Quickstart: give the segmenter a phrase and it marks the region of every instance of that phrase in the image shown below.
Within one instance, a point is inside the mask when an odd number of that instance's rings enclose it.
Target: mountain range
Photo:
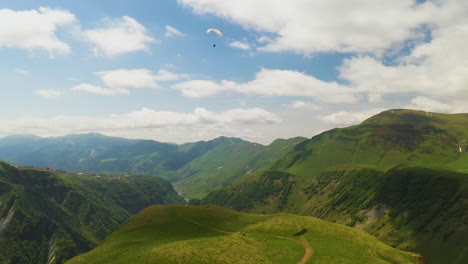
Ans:
[[[97,134],[73,135],[55,138],[43,138],[27,135],[15,135],[0,139],[0,158],[20,164],[57,169],[75,173],[95,172],[91,178],[79,182],[108,197],[120,207],[133,203],[133,196],[120,196],[123,192],[115,192],[128,184],[108,187],[100,183],[92,186],[99,174],[123,177],[128,174],[145,174],[148,179],[155,176],[168,180],[192,204],[199,204],[199,208],[212,204],[230,208],[247,213],[275,215],[281,213],[311,216],[363,230],[391,246],[401,250],[417,252],[423,255],[426,263],[468,263],[468,209],[468,114],[441,114],[401,109],[394,109],[380,113],[355,126],[333,129],[308,139],[303,138],[279,139],[266,146],[236,138],[221,137],[213,140],[178,145],[146,140],[133,140],[109,137]],[[137,222],[127,222],[122,228],[130,226],[141,232],[155,220],[136,215]],[[107,243],[123,250],[125,233],[116,233]],[[172,237],[173,242],[184,242],[191,234]],[[110,247],[105,246],[96,249],[99,254],[89,253],[95,258]],[[188,245],[187,250],[197,251],[196,246]],[[419,258],[410,260],[416,263],[423,261]],[[220,209],[212,209],[216,212],[225,213]],[[146,189],[142,193],[152,193]],[[160,228],[170,228],[161,224]]]
[[[178,191],[188,198],[201,198],[209,192],[226,185],[252,171],[267,168],[306,138],[279,139],[267,146],[249,142],[236,138],[221,137],[208,141],[203,141],[178,145],[150,140],[132,140],[105,136],[97,133],[85,134],[51,138],[42,138],[30,135],[14,135],[6,137],[0,139],[0,159],[4,159],[14,163],[44,168],[48,167],[69,172],[120,172],[156,175],[172,182]]]

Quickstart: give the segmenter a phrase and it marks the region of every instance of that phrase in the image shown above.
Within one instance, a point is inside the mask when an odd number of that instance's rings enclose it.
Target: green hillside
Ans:
[[[289,151],[297,144],[306,139],[302,138],[294,138],[287,140],[278,140],[267,146],[262,145],[245,141],[236,141],[226,138],[224,141],[192,161],[186,165],[175,171],[158,174],[162,177],[170,180],[179,191],[185,196],[189,198],[201,198],[211,191],[218,189],[251,172],[267,168]]]
[[[355,263],[419,263],[417,254],[400,251],[384,244],[366,233],[359,230],[313,218],[289,214],[261,215],[241,213],[215,206],[151,206],[129,219],[115,232],[104,240],[96,249],[72,259],[66,264],[121,263],[238,263]]]
[[[467,157],[468,115],[464,114],[451,115],[435,114],[406,110],[389,110],[373,117],[356,126],[328,131],[299,144],[268,171],[253,173],[220,190],[214,191],[201,200],[201,204],[215,204],[247,212],[268,213],[287,212],[313,216],[361,228],[396,247],[423,253],[427,259],[427,263],[464,263],[468,261],[468,252],[466,243],[468,216],[466,204],[468,197],[468,175],[462,173],[468,169]]]
[[[389,169],[397,165],[441,166],[461,171],[468,170],[468,114],[443,114],[427,113],[422,111],[404,110],[388,110],[368,119],[359,125],[346,128],[336,129],[325,132],[306,141],[297,146],[273,167],[278,170],[285,170],[299,176],[309,176],[331,166],[346,164],[355,164],[373,166],[380,169]]]
[[[468,175],[451,171],[414,167],[398,167],[385,172],[373,169],[353,167],[347,170],[343,169],[324,171],[312,179],[308,185],[301,185],[296,181],[297,176],[282,171],[267,171],[239,181],[233,185],[213,192],[201,200],[201,204],[215,204],[242,211],[258,213],[268,213],[287,212],[318,217],[330,221],[344,224],[362,229],[379,238],[386,243],[401,249],[418,252],[425,256],[427,263],[464,263],[468,258],[466,250],[466,237],[468,237],[468,214],[465,203],[468,199]]]
[[[151,204],[160,203],[182,204],[183,200],[175,192],[167,181],[153,177],[131,177],[115,176],[101,177],[66,174],[59,172],[52,172],[39,169],[17,167],[0,162],[0,263],[12,264],[35,263],[46,263],[50,264],[61,263],[76,255],[90,250],[102,239],[115,230],[125,220],[131,215]]]

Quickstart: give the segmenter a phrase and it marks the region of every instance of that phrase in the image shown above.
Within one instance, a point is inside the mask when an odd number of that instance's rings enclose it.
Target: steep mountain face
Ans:
[[[468,258],[464,244],[468,235],[468,213],[466,209],[466,201],[468,201],[468,175],[451,171],[417,167],[397,167],[386,172],[369,168],[354,167],[320,172],[306,185],[300,185],[295,175],[279,171],[266,171],[244,179],[231,186],[212,192],[201,200],[201,204],[214,204],[242,211],[254,213],[268,213],[287,212],[313,216],[330,221],[345,224],[362,229],[395,247],[406,250],[415,251],[424,255],[428,263],[464,263]]]
[[[85,176],[72,175],[30,168],[18,168],[0,161],[0,262],[12,264],[27,263],[45,263],[49,264],[62,263],[66,260],[76,255],[87,251],[95,246],[97,242],[115,230],[126,219],[132,214],[144,208],[150,204],[161,203],[169,203],[180,204],[184,201],[176,194],[168,182],[154,177],[126,177],[120,176],[101,178]]]
[[[71,259],[67,264],[97,264],[106,263],[110,264],[171,263],[237,263],[241,264],[254,263],[324,263],[331,264],[346,263],[350,264],[375,263],[385,263],[414,264],[421,260],[417,254],[398,250],[387,245],[362,231],[310,217],[287,214],[265,215],[241,213],[215,206],[175,206],[159,205],[149,207],[134,216],[122,225],[118,230],[108,237],[94,250]]]
[[[468,172],[468,114],[446,115],[404,110],[390,110],[368,119],[358,126],[331,130],[299,144],[282,159],[275,163],[270,171],[248,175],[232,185],[211,193],[201,200],[201,204],[215,204],[249,212],[273,213],[282,211],[314,216],[363,229],[392,245],[403,249],[416,251],[425,254],[427,263],[468,263],[468,253],[464,241],[468,235],[468,211],[465,204],[468,199],[468,176],[462,172]]]
[[[83,135],[73,135],[56,138],[40,138],[32,136],[12,136],[0,139],[0,158],[13,162],[32,166],[47,167],[73,172],[89,171],[98,172],[113,172],[142,173],[159,176],[172,182],[175,186],[186,198],[201,198],[210,191],[226,185],[248,173],[253,171],[267,168],[289,151],[296,145],[306,139],[300,137],[287,140],[278,140],[267,146],[249,142],[236,138],[222,137],[207,141],[177,145],[157,142],[150,140],[131,140],[108,137],[94,133]]]

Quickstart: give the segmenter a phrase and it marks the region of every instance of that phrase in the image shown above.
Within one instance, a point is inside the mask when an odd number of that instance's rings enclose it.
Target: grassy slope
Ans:
[[[298,185],[297,176],[285,172],[271,171],[256,174],[255,176],[239,180],[236,184],[211,193],[202,200],[202,204],[215,204],[243,211],[261,213],[289,212],[314,216],[331,221],[357,227],[366,231],[392,246],[421,253],[426,257],[427,263],[465,263],[468,259],[465,242],[468,235],[468,214],[465,203],[468,199],[468,182],[466,174],[449,171],[417,167],[407,167],[395,168],[386,172],[368,168],[353,167],[346,170],[342,167],[320,173],[306,186]],[[293,199],[293,193],[299,193],[300,201]]]
[[[268,146],[264,146],[254,143],[244,141],[238,142],[227,141],[218,145],[192,161],[172,174],[172,178],[175,186],[185,196],[191,198],[201,198],[211,191],[229,184],[241,177],[251,172],[267,168],[280,158],[297,144],[306,139],[302,138],[293,138],[286,140],[277,140]]]
[[[99,263],[221,263],[296,263],[304,256],[304,248],[290,240],[267,236],[243,236],[239,234],[225,234],[212,229],[268,235],[277,235],[299,240],[294,234],[305,227],[307,231],[304,235],[313,249],[313,254],[310,263],[412,263],[416,263],[412,253],[403,252],[390,247],[361,231],[344,226],[330,223],[314,218],[288,214],[266,215],[245,214],[214,206],[151,206],[131,218],[114,233],[103,241],[96,249],[70,260],[68,264],[84,263],[88,264]]]
[[[240,142],[233,142],[228,140],[211,149],[203,155],[195,159],[180,169],[173,172],[174,178],[174,186],[185,196],[189,198],[200,198],[210,191],[221,187],[233,181],[237,178],[245,174],[244,165],[264,148],[262,145],[257,144],[244,141]]]
[[[463,114],[453,115],[434,114],[428,115],[424,112],[407,110],[389,110],[371,118],[356,126],[328,131],[302,143],[276,164],[275,169],[285,170],[299,176],[309,177],[322,170],[332,166],[344,164],[356,164],[372,166],[382,169],[388,169],[401,164],[428,166],[444,166],[451,169],[462,170],[468,169],[468,163],[464,163],[468,158],[468,115]]]
[[[460,236],[466,234],[468,213],[464,204],[467,199],[467,176],[453,171],[465,172],[468,167],[467,157],[468,119],[466,114],[450,115],[434,114],[405,110],[390,110],[371,118],[357,126],[329,131],[300,144],[273,166],[275,171],[250,175],[236,182],[232,186],[211,193],[201,202],[217,204],[251,212],[263,212],[272,213],[282,211],[314,216],[362,228],[378,236],[383,240],[394,245],[425,253],[428,258],[428,263],[439,263],[440,258],[453,263],[463,263],[468,257],[468,253]],[[398,171],[407,178],[399,174],[385,173],[388,169],[401,164],[409,166],[429,166],[434,169],[415,168]],[[385,186],[403,190],[393,194],[391,203]],[[406,215],[411,215],[413,219],[426,219],[417,223],[407,219]],[[393,216],[380,219],[382,212]],[[412,189],[404,189],[407,183],[412,183]],[[382,197],[379,201],[374,201],[373,196]],[[428,201],[434,202],[429,207]],[[385,209],[380,211],[378,205]],[[430,197],[438,197],[435,201]],[[402,228],[407,223],[407,229]]]
[[[19,169],[5,163],[0,163],[0,263],[62,263],[71,257],[89,250],[100,240],[112,232],[133,213],[142,209],[148,205],[160,202],[172,202],[180,205],[184,201],[173,191],[172,187],[168,182],[152,177],[133,177],[109,179],[72,175],[29,168],[25,169]],[[122,197],[131,198],[130,200],[120,201]]]

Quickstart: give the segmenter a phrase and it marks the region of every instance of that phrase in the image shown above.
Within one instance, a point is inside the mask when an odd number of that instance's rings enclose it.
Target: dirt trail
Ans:
[[[302,259],[297,263],[299,264],[303,264],[307,263],[307,261],[311,258],[313,254],[313,250],[309,243],[308,242],[304,235],[301,235],[301,244],[305,249],[305,254]]]
[[[300,245],[305,248],[305,253],[301,260],[297,263],[300,264],[306,264],[308,260],[312,257],[313,253],[313,250],[304,235],[301,235],[299,240],[294,239],[287,237],[277,235],[261,234],[257,234],[241,232],[234,232],[217,229],[209,226],[204,225],[191,219],[185,217],[183,218],[194,224],[214,231],[226,234],[239,234],[247,236],[265,236],[274,237],[291,241]]]

